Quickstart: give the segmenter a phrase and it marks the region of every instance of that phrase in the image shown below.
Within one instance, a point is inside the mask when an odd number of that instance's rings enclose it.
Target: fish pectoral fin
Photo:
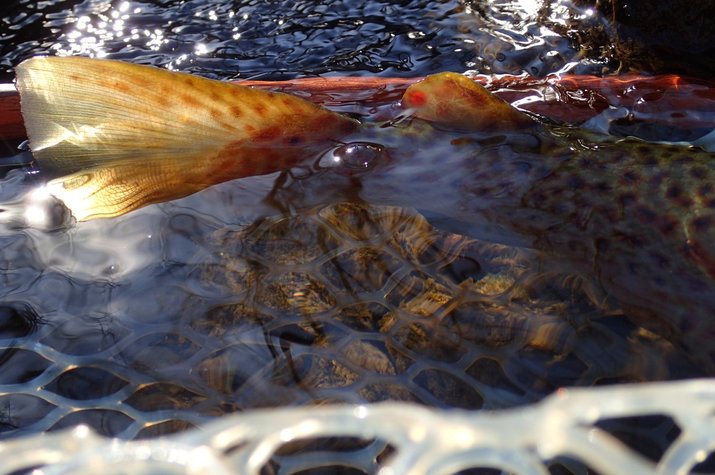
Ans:
[[[446,72],[429,76],[409,87],[402,96],[402,106],[410,111],[414,117],[451,129],[461,131],[491,131],[514,130],[538,125],[530,116],[494,95],[481,85],[461,74]]]
[[[165,182],[172,182],[174,198],[195,192],[198,182],[205,186],[240,177],[286,169],[305,157],[305,150],[331,144],[356,128],[356,121],[294,96],[249,88],[152,67],[114,61],[75,57],[37,57],[24,61],[16,69],[22,112],[33,154],[38,161],[68,172],[92,169],[85,177],[92,178],[83,186],[93,187],[100,183],[124,187],[133,193],[116,193],[128,206],[114,208],[130,210],[148,203],[173,198],[165,192]],[[96,196],[94,191],[86,191],[86,196]],[[106,172],[100,172],[101,167],[109,167]],[[169,179],[164,173],[176,174]]]
[[[77,221],[85,221],[98,218],[108,218],[122,215],[143,205],[171,200],[199,191],[212,184],[211,178],[206,176],[190,162],[183,161],[165,160],[146,163],[143,159],[135,159],[114,162],[104,165],[93,167],[49,181],[46,186],[46,190],[49,194],[62,201]]]

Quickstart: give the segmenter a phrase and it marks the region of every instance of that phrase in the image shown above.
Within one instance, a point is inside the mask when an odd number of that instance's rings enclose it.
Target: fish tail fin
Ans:
[[[92,169],[92,173],[80,173],[81,180],[67,179],[76,192],[80,183],[96,187],[100,176],[104,186],[87,193],[99,200],[116,185],[126,188],[124,192],[104,201],[115,202],[119,199],[130,206],[117,205],[115,212],[103,207],[102,216],[116,215],[149,203],[186,196],[206,186],[239,177],[270,172],[286,168],[305,156],[307,148],[335,141],[355,128],[353,120],[319,107],[298,97],[258,90],[147,66],[136,65],[117,61],[72,57],[37,57],[25,61],[16,68],[18,90],[21,97],[21,107],[33,154],[39,163],[47,163],[67,172]],[[169,179],[165,175],[168,171],[176,176]]]
[[[402,107],[413,110],[413,116],[451,129],[462,131],[490,131],[522,129],[537,126],[536,122],[528,115],[499,98],[477,83],[463,75],[450,72],[446,72],[429,76],[409,87],[402,96]]]

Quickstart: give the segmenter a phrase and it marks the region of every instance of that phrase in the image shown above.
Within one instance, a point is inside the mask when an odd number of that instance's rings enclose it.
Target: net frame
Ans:
[[[363,405],[325,405],[254,410],[222,418],[190,431],[154,439],[129,441],[99,437],[84,425],[73,429],[21,438],[0,443],[0,475],[41,466],[34,473],[38,475],[135,473],[140,474],[258,474],[285,444],[302,440],[330,437],[348,437],[381,441],[356,452],[311,454],[310,459],[282,460],[280,473],[323,467],[336,463],[379,475],[445,474],[476,467],[499,469],[505,472],[532,475],[549,474],[547,462],[561,456],[574,459],[604,474],[686,474],[715,451],[715,381],[706,378],[686,381],[562,389],[538,403],[518,408],[495,411],[444,410],[404,403],[391,402]],[[601,420],[660,414],[672,419],[681,432],[656,464],[595,425]],[[384,460],[377,460],[387,443],[394,451]]]

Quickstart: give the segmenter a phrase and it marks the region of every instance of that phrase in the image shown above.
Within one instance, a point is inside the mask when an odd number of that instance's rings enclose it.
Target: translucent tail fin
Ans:
[[[27,60],[17,67],[17,87],[21,96],[21,107],[33,154],[38,161],[52,164],[62,170],[83,172],[55,182],[53,187],[60,196],[65,189],[71,189],[76,196],[90,196],[82,199],[105,203],[95,208],[91,202],[84,202],[79,220],[117,215],[150,203],[186,196],[207,186],[234,178],[285,169],[307,154],[306,149],[324,146],[355,129],[355,121],[293,96],[253,89],[160,69],[114,61],[72,57],[66,58],[39,57]]]

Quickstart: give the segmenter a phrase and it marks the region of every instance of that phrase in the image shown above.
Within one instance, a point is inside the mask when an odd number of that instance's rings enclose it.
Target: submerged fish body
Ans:
[[[50,191],[70,205],[79,220],[121,214],[151,203],[187,195],[212,184],[249,175],[285,169],[313,150],[329,147],[341,140],[357,144],[378,143],[390,160],[349,179],[351,185],[360,184],[357,199],[373,204],[419,208],[436,223],[477,237],[534,248],[543,252],[545,273],[577,273],[603,289],[600,299],[613,301],[628,316],[647,325],[683,347],[711,374],[715,374],[715,167],[711,153],[629,140],[572,138],[582,133],[565,128],[548,129],[463,77],[446,72],[409,87],[403,100],[413,119],[394,127],[364,127],[354,133],[356,122],[288,95],[270,94],[143,67],[83,59],[42,59],[31,60],[18,67],[18,87],[33,151],[38,159],[82,170],[49,183]],[[295,207],[324,203],[356,193],[341,194],[345,174],[328,172],[303,179],[296,189],[287,188],[281,196]],[[67,97],[55,98],[57,82]],[[178,106],[166,98],[179,96]]]
[[[715,156],[699,149],[653,144],[637,140],[615,140],[591,136],[576,129],[532,127],[522,117],[508,134],[490,133],[485,136],[481,128],[452,140],[431,152],[408,151],[403,160],[411,164],[384,171],[384,176],[368,177],[363,183],[363,197],[368,201],[377,196],[391,204],[413,206],[426,212],[458,219],[456,224],[447,219],[442,222],[458,227],[454,230],[523,244],[544,252],[545,271],[578,273],[602,288],[600,299],[614,301],[626,315],[685,347],[695,360],[715,375]],[[410,194],[410,182],[418,183],[431,163],[438,171],[429,175],[430,184]],[[475,84],[473,94],[482,95],[486,92]],[[438,163],[449,156],[458,158],[454,162]],[[392,186],[388,197],[379,190]],[[426,114],[427,119],[439,121],[439,117]],[[408,201],[400,202],[408,194]]]

